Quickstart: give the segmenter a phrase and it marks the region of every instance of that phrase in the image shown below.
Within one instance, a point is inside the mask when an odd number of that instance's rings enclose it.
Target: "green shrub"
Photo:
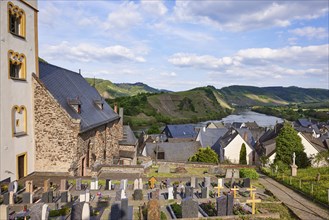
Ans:
[[[218,163],[218,157],[217,153],[208,146],[207,148],[200,148],[197,153],[188,159],[188,161],[195,162],[213,163]]]
[[[176,218],[182,218],[182,208],[179,204],[175,203],[170,205],[172,206],[171,207],[172,209],[175,214]]]
[[[163,220],[167,220],[167,218],[166,214],[162,211],[161,210],[160,219]]]
[[[259,174],[257,173],[255,169],[247,168],[244,168],[240,169],[240,177],[243,178],[257,179],[259,178]]]

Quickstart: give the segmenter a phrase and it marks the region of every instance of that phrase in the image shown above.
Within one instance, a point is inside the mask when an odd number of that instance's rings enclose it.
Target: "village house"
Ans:
[[[169,142],[175,142],[177,138],[178,140],[176,141],[180,142],[186,140],[186,141],[193,140],[195,139],[197,135],[196,126],[192,124],[179,124],[177,125],[166,125],[162,133],[166,135],[168,139]]]
[[[0,54],[0,67],[1,71],[0,80],[0,135],[0,180],[16,180],[25,176],[34,171],[34,156],[35,158],[34,143],[35,139],[33,125],[33,120],[34,116],[33,109],[32,74],[33,72],[37,78],[38,76],[38,14],[37,1],[33,1],[13,0],[14,1],[0,1],[0,25],[1,38],[0,45],[1,49]]]
[[[35,123],[35,172],[57,172],[83,176],[90,175],[91,171],[96,167],[103,164],[126,164],[131,162],[135,162],[135,152],[130,152],[135,140],[130,139],[131,135],[129,129],[126,129],[126,137],[124,140],[123,131],[122,118],[117,113],[117,106],[114,111],[103,99],[99,94],[95,88],[90,86],[84,78],[79,74],[44,62],[39,62],[40,74],[40,78],[34,75],[33,80]],[[120,151],[120,144],[123,145],[129,144],[131,146],[126,147]]]

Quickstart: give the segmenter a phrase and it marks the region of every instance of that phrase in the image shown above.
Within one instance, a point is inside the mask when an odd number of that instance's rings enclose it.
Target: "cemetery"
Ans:
[[[1,217],[7,216],[11,219],[23,219],[27,217],[34,219],[141,219],[172,219],[181,218],[185,219],[198,218],[232,218],[240,216],[277,219],[293,219],[287,208],[255,179],[240,176],[239,169],[230,168],[224,170],[219,174],[211,174],[203,171],[196,175],[177,177],[153,176],[149,177],[150,173],[145,173],[144,177],[133,179],[125,179],[115,178],[98,179],[98,177],[68,178],[56,176],[42,176],[32,177],[27,180],[2,185],[1,192]],[[161,172],[168,172],[167,168],[156,167]]]

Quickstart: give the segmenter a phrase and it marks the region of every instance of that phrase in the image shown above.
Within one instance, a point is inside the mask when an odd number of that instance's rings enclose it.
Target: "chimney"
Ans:
[[[81,69],[79,69],[79,73],[81,76]]]
[[[117,113],[118,113],[118,107],[116,102],[114,105],[114,112]]]
[[[120,122],[119,122],[122,126],[123,124],[123,108],[119,108],[119,110]]]

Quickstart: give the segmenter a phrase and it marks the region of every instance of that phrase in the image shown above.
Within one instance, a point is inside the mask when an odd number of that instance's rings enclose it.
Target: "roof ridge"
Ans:
[[[39,61],[39,65],[42,64],[49,65],[58,69],[62,69],[62,70],[70,72],[78,75],[82,76],[80,73],[76,72],[73,71],[59,66],[52,64],[47,62],[47,63]]]

